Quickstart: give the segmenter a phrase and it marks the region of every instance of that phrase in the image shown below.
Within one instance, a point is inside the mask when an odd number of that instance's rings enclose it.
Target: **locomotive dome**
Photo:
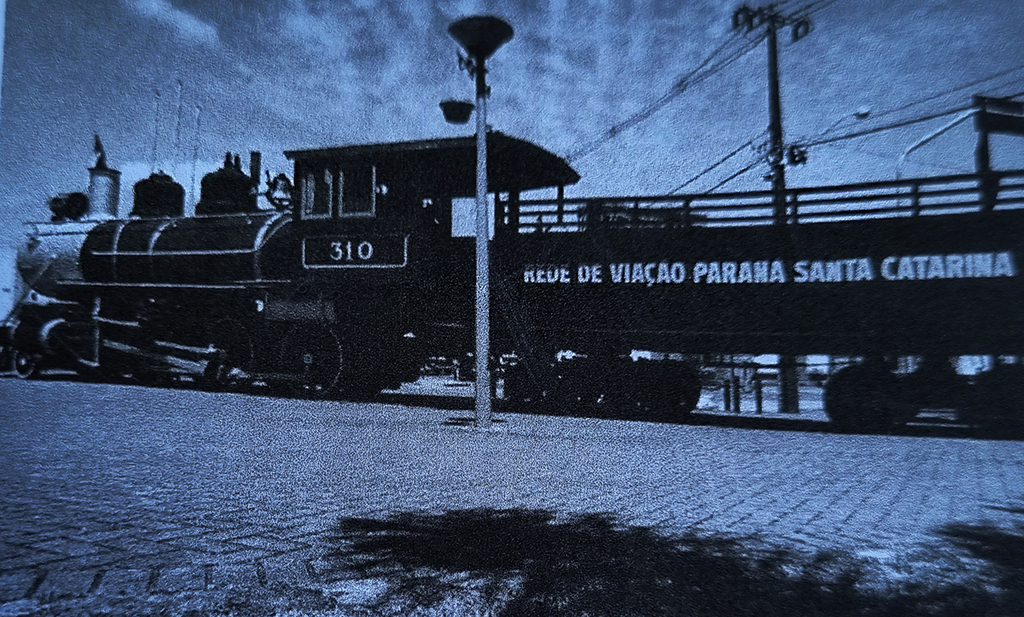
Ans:
[[[222,168],[205,175],[201,182],[200,200],[196,207],[196,215],[209,215],[254,212],[258,210],[256,202],[254,182],[252,178],[241,170],[240,158],[236,155],[233,162],[231,153],[227,153]]]
[[[134,206],[129,216],[136,217],[179,217],[183,215],[185,194],[183,186],[162,171],[151,174],[148,178],[141,180],[134,185]]]

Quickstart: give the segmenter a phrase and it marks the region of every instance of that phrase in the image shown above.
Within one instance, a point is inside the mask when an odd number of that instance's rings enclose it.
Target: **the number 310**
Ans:
[[[353,248],[353,241],[340,242],[342,241],[331,242],[331,259],[335,261],[344,261],[351,262],[357,260],[366,261],[372,258],[373,252],[373,245],[368,241],[363,241]]]

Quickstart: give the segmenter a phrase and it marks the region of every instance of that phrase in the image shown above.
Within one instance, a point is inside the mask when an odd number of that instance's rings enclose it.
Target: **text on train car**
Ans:
[[[940,279],[960,279],[1016,277],[1018,273],[1013,253],[1007,251],[990,253],[964,253],[921,255],[893,255],[882,258],[863,257],[829,260],[786,260],[780,259],[736,261],[654,261],[590,264],[528,265],[523,270],[523,282],[534,284],[550,283],[557,284],[583,283],[588,284],[639,284],[648,286],[685,283],[708,284],[838,283],[882,280],[889,281],[916,281]]]

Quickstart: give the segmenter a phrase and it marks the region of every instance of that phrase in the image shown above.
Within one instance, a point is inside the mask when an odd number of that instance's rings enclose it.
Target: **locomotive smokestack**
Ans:
[[[261,167],[261,153],[258,151],[250,151],[250,177],[256,186],[260,185]]]
[[[250,151],[250,176],[253,186],[253,207],[258,209],[258,199],[261,180],[261,153],[258,151]]]
[[[120,171],[107,167],[106,155],[98,135],[95,135],[94,150],[97,155],[95,165],[89,169],[90,179],[88,191],[89,197],[89,210],[87,214],[88,218],[119,218]]]

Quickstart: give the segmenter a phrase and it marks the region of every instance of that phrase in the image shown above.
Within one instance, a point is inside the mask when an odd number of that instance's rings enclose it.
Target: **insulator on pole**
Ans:
[[[801,18],[794,23],[792,27],[792,42],[796,42],[810,34],[812,27],[810,20],[805,18]]]
[[[744,28],[750,30],[752,27],[752,11],[748,6],[743,5],[734,12],[732,19],[732,29],[737,30]]]

